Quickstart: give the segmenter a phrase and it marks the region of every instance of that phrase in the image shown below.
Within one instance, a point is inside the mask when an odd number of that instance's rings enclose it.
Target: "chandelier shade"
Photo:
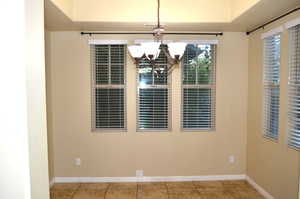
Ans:
[[[160,51],[160,47],[161,43],[159,42],[144,42],[146,43],[141,43],[141,46],[143,50],[144,51],[147,58],[147,59],[151,60],[155,60],[159,55]]]
[[[131,45],[133,46],[128,46],[128,49],[130,53],[133,58],[141,58],[144,54],[145,53],[143,47],[138,45]]]
[[[183,55],[185,51],[186,46],[187,44],[183,42],[176,42],[167,44],[168,46],[168,50],[170,54],[170,56],[174,59],[178,61],[179,60],[180,60]]]

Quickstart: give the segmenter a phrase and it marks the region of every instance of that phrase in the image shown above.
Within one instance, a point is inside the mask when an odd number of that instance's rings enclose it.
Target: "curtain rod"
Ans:
[[[264,24],[257,27],[251,30],[246,32],[247,35],[249,35],[254,32],[265,27],[266,26],[276,21],[277,21],[282,18],[286,17],[286,16],[291,14],[299,10],[300,10],[300,7],[298,7],[278,17],[274,18],[274,19],[269,21],[269,22],[264,23]]]
[[[165,32],[164,35],[209,35],[222,36],[223,34],[223,32],[214,32],[216,33],[210,32]],[[149,34],[153,35],[153,32],[81,32],[81,35],[90,35],[90,36],[94,34],[130,34]]]

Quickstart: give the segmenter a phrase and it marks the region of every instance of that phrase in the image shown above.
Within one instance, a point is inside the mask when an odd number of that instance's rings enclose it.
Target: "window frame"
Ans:
[[[180,79],[181,81],[181,100],[180,107],[181,105],[180,122],[180,128],[181,132],[216,132],[216,117],[217,119],[216,112],[216,105],[217,75],[217,60],[218,42],[214,41],[210,42],[204,41],[201,42],[197,41],[193,41],[195,42],[190,42],[187,44],[206,45],[211,45],[213,48],[212,58],[213,74],[213,80],[212,84],[202,85],[197,84],[193,85],[186,85],[182,82],[184,82],[184,62],[182,61],[180,65],[181,69]],[[211,100],[212,109],[211,107],[212,118],[212,123],[213,123],[211,128],[184,128],[183,125],[184,105],[184,89],[187,88],[196,88],[203,89],[207,88],[211,89],[211,92],[213,97]]]
[[[117,44],[119,43],[99,43],[101,44],[95,43],[90,43],[89,47],[90,49],[90,65],[91,73],[90,71],[91,81],[90,80],[91,85],[91,132],[96,133],[104,133],[123,132],[127,132],[127,68],[127,44],[123,43]],[[124,127],[122,128],[97,128],[96,125],[96,89],[99,88],[106,88],[108,89],[121,88],[123,89],[124,105]],[[110,50],[112,45],[123,45],[124,47],[124,67],[123,71],[124,79],[124,84],[111,84],[111,50]],[[98,84],[97,86],[96,79],[96,68],[95,57],[96,59],[95,50],[95,46],[98,45],[107,45],[109,48],[108,52],[109,52],[108,80],[108,84]]]
[[[286,143],[288,147],[289,148],[300,152],[300,146],[298,147],[294,145],[291,144],[290,141],[292,137],[292,133],[290,129],[291,127],[289,126],[290,116],[290,93],[291,89],[296,89],[300,87],[300,83],[298,84],[292,83],[291,85],[291,64],[292,54],[294,49],[292,49],[291,45],[296,43],[291,37],[293,36],[291,32],[293,31],[292,29],[297,27],[298,25],[299,31],[298,35],[299,34],[300,36],[300,27],[299,29],[300,24],[298,23],[295,25],[289,26],[287,22],[286,26],[288,29],[288,63],[288,73],[287,92],[287,108],[286,112],[287,116],[286,125]],[[300,50],[300,46],[299,44],[299,48]],[[299,97],[300,99],[300,95],[299,93]],[[299,59],[300,61],[300,56]]]
[[[171,87],[172,80],[172,76],[171,74],[167,74],[167,84],[165,85],[153,85],[154,80],[151,85],[148,85],[140,86],[139,82],[140,78],[139,75],[139,71],[140,65],[138,64],[136,64],[136,109],[136,131],[139,132],[145,133],[148,132],[171,132],[172,130],[172,98],[171,100],[172,94],[172,85]],[[168,116],[168,128],[162,129],[156,128],[158,129],[144,128],[145,129],[139,128],[139,121],[140,113],[139,115],[140,106],[140,102],[139,98],[140,94],[139,89],[142,88],[166,88],[168,92],[168,112],[167,110]],[[166,67],[168,67],[168,63],[166,63]],[[163,53],[162,50],[161,53]]]
[[[281,32],[273,32],[275,33],[266,36],[262,38],[263,40],[263,57],[262,86],[262,137],[272,141],[278,143],[279,139],[280,127],[280,116],[281,110],[280,112],[281,106],[280,102],[281,90],[281,70],[282,60],[281,62],[282,54],[282,48],[281,50],[282,44],[282,36]],[[278,67],[279,74],[278,83],[267,83],[265,80],[266,66],[265,62],[266,50],[266,39],[267,39],[274,36],[278,36],[280,37],[280,41],[279,50],[280,50],[279,55],[280,53],[279,60],[279,69]],[[278,101],[278,123],[277,136],[273,136],[269,135],[265,132],[266,119],[265,112],[266,112],[265,101],[268,96],[268,94],[264,91],[267,89],[272,89],[274,88],[278,88],[279,92]],[[269,114],[269,117],[271,117],[271,114]],[[271,100],[270,98],[269,101]]]

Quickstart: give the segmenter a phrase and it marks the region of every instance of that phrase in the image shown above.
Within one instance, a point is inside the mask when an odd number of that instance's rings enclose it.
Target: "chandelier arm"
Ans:
[[[175,64],[168,64],[170,65],[167,69],[167,75],[169,76],[173,71],[175,67],[174,68]]]
[[[158,6],[157,12],[157,16],[158,28],[160,27],[160,0],[157,0]]]
[[[169,64],[170,62],[172,65],[175,64],[175,60],[171,57],[167,49],[166,49],[162,44],[161,49],[166,56]]]

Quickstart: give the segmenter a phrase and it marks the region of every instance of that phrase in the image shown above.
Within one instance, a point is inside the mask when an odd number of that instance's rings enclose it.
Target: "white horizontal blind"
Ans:
[[[125,74],[126,52],[126,45],[95,45],[91,44],[92,82],[92,129],[96,130],[99,129],[107,130],[118,129],[125,129],[126,122],[125,115]]]
[[[289,28],[289,71],[288,94],[288,124],[289,138],[288,142],[289,146],[300,149],[300,25]]]
[[[216,45],[210,44],[188,44],[185,53],[183,57],[182,74],[182,128],[185,130],[213,130],[215,127],[215,85]]]
[[[145,58],[140,62],[138,72],[138,130],[168,130],[169,126],[169,90],[168,86],[167,63],[167,58],[162,51],[159,56],[155,61],[155,67],[161,68],[160,73],[155,70],[149,61]]]
[[[264,69],[263,82],[264,86],[263,99],[263,108],[264,112],[263,125],[263,132],[264,136],[277,140],[278,139],[279,117],[279,108],[280,86],[280,34],[275,34],[277,35],[270,36],[264,39]]]

